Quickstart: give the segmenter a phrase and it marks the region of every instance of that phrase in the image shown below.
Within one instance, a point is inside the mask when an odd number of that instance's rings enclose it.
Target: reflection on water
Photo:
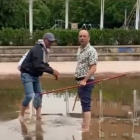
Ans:
[[[136,137],[136,135],[140,134],[140,128],[139,123],[140,125],[140,121],[139,119],[134,121],[133,123],[133,120],[125,119],[108,118],[103,118],[102,120],[98,122],[94,120],[92,120],[92,123],[93,127],[92,125],[93,135],[96,140],[98,137],[107,139],[108,140],[112,140],[114,138],[120,140],[132,139]],[[93,129],[96,127],[98,129]]]
[[[10,136],[6,135],[6,133],[13,135],[15,139],[22,140],[51,140],[55,139],[62,140],[95,140],[99,139],[110,140],[114,139],[119,140],[140,140],[140,119],[138,118],[140,113],[140,88],[139,84],[140,82],[140,78],[135,76],[132,77],[128,76],[113,80],[105,81],[101,83],[95,85],[95,89],[93,90],[92,103],[92,115],[91,128],[92,136],[90,133],[82,134],[77,131],[81,126],[81,118],[78,119],[77,117],[81,117],[81,110],[80,101],[77,101],[74,113],[71,111],[75,97],[76,89],[70,90],[69,93],[69,110],[70,114],[73,118],[62,116],[58,116],[44,115],[47,114],[54,114],[61,113],[65,115],[66,111],[66,99],[65,94],[54,94],[44,95],[43,100],[43,122],[32,122],[28,121],[21,125],[17,119],[18,115],[18,111],[20,110],[20,106],[23,96],[23,88],[19,78],[15,78],[3,79],[0,80],[0,96],[1,94],[0,103],[0,120],[1,124],[0,139],[9,140]],[[62,78],[58,81],[54,81],[53,79],[47,79],[42,79],[43,89],[51,90],[59,88],[68,86],[75,85],[75,82],[73,78]],[[96,77],[96,79],[100,79],[103,77]]]
[[[36,137],[36,140],[43,140],[43,134],[42,125],[40,121],[36,121],[38,122],[35,122],[35,128],[33,129],[35,129],[31,134],[28,129],[29,129],[28,125],[24,123],[21,122],[20,125],[21,123],[21,131],[24,138],[24,140],[32,140],[33,136]]]
[[[42,120],[40,121],[36,121],[33,119],[34,120],[26,119],[27,120],[23,123],[19,123],[18,119],[10,121],[7,124],[6,122],[3,124],[1,124],[7,127],[8,128],[9,126],[9,130],[5,129],[3,129],[3,131],[4,133],[8,133],[8,132],[14,135],[16,133],[18,137],[19,135],[22,137],[17,139],[22,140],[28,139],[37,140],[51,140],[49,139],[53,140],[58,139],[62,140],[71,139],[73,134],[77,140],[82,140],[81,137],[81,133],[80,133],[77,131],[80,126],[81,122],[81,119],[77,119],[73,118],[56,116],[56,115],[54,116],[43,116]],[[72,123],[72,120],[75,125],[66,125],[62,124],[57,120],[61,120],[62,119],[69,122],[70,118]],[[10,135],[5,135],[1,134],[3,135],[0,135],[0,140],[1,138],[5,139],[9,139],[10,137]]]
[[[48,117],[49,118],[45,117],[42,119],[46,119],[43,123],[41,122],[30,122],[29,120],[24,123],[19,124],[18,120],[14,121],[12,121],[7,124],[6,123],[2,125],[8,126],[12,126],[11,127],[6,133],[10,132],[9,133],[9,134],[14,131],[17,136],[21,135],[21,138],[17,138],[20,140],[30,140],[28,139],[37,140],[53,140],[57,139],[62,140],[69,140],[73,139],[78,140],[103,140],[101,139],[108,140],[114,140],[112,139],[121,140],[139,140],[140,138],[140,134],[139,136],[140,130],[140,125],[139,127],[140,120],[138,119],[133,122],[133,120],[127,119],[104,118],[103,118],[101,122],[96,118],[92,119],[91,124],[91,133],[84,133],[82,134],[78,131],[77,131],[80,126],[81,120],[74,120],[78,122],[74,125],[76,126],[60,125],[56,125],[58,124],[54,120],[59,118],[59,116],[50,116]],[[0,139],[2,136],[5,140],[11,137],[10,136],[10,135],[0,135]],[[2,129],[2,131],[7,131],[3,129]]]

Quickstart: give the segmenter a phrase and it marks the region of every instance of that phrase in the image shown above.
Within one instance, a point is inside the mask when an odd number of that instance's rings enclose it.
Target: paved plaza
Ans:
[[[107,73],[138,73],[140,72],[140,61],[98,61],[97,69],[96,74]],[[64,74],[68,74],[73,75],[76,67],[76,62],[49,62],[50,66],[58,70],[62,75]],[[0,75],[10,75],[8,74],[12,75],[19,74],[19,72],[17,68],[18,63],[16,62],[14,63],[0,63]]]

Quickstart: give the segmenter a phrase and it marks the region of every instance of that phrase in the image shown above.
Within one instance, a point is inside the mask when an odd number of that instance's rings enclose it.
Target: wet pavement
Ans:
[[[43,101],[42,120],[40,121],[36,121],[33,113],[30,119],[30,110],[26,110],[26,119],[24,123],[20,123],[18,119],[12,119],[8,121],[1,121],[0,124],[0,139],[7,140],[11,139],[12,135],[12,139],[25,140],[57,140],[55,139],[62,140],[98,140],[104,137],[105,137],[104,140],[111,140],[115,137],[116,138],[120,138],[116,140],[130,140],[130,138],[132,138],[132,140],[139,140],[140,138],[140,120],[138,116],[138,115],[133,112],[135,116],[132,117],[132,114],[130,113],[127,118],[107,117],[104,116],[104,113],[101,108],[98,110],[99,118],[92,118],[91,125],[91,133],[86,134],[82,134],[79,130],[81,126],[82,120],[81,118],[68,116],[68,112],[72,113],[71,108],[73,104],[74,98],[73,96],[69,98],[69,112],[66,107],[66,97],[63,95],[59,96],[50,94],[49,96],[45,96],[43,97]],[[79,101],[78,100],[76,104],[77,108],[77,112],[75,109],[75,113],[80,113],[79,110],[81,110]],[[51,114],[59,114],[61,113],[63,115],[48,115]],[[101,107],[103,107],[104,102],[103,101]],[[118,107],[114,107],[114,111],[116,108]],[[103,111],[106,108],[104,107]],[[133,139],[132,136],[134,137]]]
[[[91,133],[83,134],[79,131],[82,122],[81,115],[81,107],[79,99],[76,103],[74,113],[72,110],[76,92],[76,89],[67,92],[70,94],[63,93],[44,95],[43,98],[42,118],[41,122],[37,122],[32,114],[31,110],[27,110],[26,114],[27,118],[25,122],[21,124],[18,119],[19,109],[20,111],[20,106],[23,96],[23,88],[21,83],[18,77],[3,79],[0,80],[0,96],[1,94],[0,103],[0,140],[7,140],[11,139],[26,140],[90,140],[115,140],[140,140],[140,118],[139,120],[140,112],[140,89],[139,85],[140,81],[140,77],[135,76],[131,77],[127,76],[129,77],[125,77],[96,84],[95,88],[93,92],[91,108],[92,112],[91,129]],[[54,80],[46,78],[47,79],[42,79],[43,87],[49,90],[55,89],[72,85],[74,85],[74,81],[73,78],[63,78],[58,81],[54,84]]]
[[[41,122],[36,122],[35,119],[27,120],[26,119],[25,123],[19,123],[19,120],[17,119],[3,123],[1,124],[0,128],[2,129],[3,133],[0,134],[0,139],[6,140],[11,139],[11,135],[12,137],[12,139],[25,140],[30,140],[28,139],[35,140],[53,140],[57,139],[62,140],[67,140],[72,139],[73,134],[77,140],[81,140],[81,133],[76,130],[80,127],[80,122],[76,119],[74,119],[70,118],[74,123],[74,125],[64,125],[56,121],[59,119],[66,119],[66,118],[66,117],[63,118],[59,116],[43,116]],[[68,117],[67,120],[69,120],[69,118]],[[77,124],[75,124],[76,121]]]

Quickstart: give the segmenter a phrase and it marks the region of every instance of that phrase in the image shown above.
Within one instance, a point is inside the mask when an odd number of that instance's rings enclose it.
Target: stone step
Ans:
[[[140,56],[140,53],[98,53],[98,56]],[[51,52],[50,57],[75,57],[78,55],[75,53],[67,53],[63,54],[65,53],[52,54]],[[0,54],[0,57],[10,57],[8,58],[17,57],[21,57],[24,55],[22,54]]]
[[[29,46],[1,46],[0,49],[0,54],[23,54],[27,52],[27,51],[33,47]],[[63,54],[68,53],[77,53],[77,51],[78,47],[76,46],[58,46],[60,47],[56,46],[52,46],[51,51],[52,54],[56,54],[65,53]]]
[[[98,53],[98,61],[124,61],[128,60],[135,61],[133,60],[137,61],[140,60],[140,53]],[[76,53],[69,53],[65,54],[61,53],[63,54],[50,54],[50,60],[51,62],[60,61],[76,61]],[[18,62],[21,58],[24,55],[22,54],[0,54],[0,62]]]
[[[50,54],[50,59],[49,60],[53,62],[54,61],[76,61],[76,54]],[[24,54],[0,54],[0,62],[18,62],[21,58],[23,55]]]
[[[76,53],[74,54],[65,54],[61,53],[63,54],[50,54],[50,57],[76,57]],[[22,57],[24,55],[22,54],[0,54],[0,57],[6,57],[10,58],[15,57]]]
[[[107,45],[103,46],[95,46],[93,45],[99,54],[100,53],[106,53],[110,52],[113,53],[117,53],[121,51],[122,52],[129,52],[127,53],[131,52],[140,53],[140,46],[138,45],[117,45],[111,46],[113,45],[105,46]],[[28,50],[32,48],[34,46],[0,46],[0,54],[25,54]],[[72,53],[77,53],[78,47],[79,46],[52,46],[51,49],[51,53],[54,54],[59,54],[63,53],[66,54],[70,53],[74,54]]]

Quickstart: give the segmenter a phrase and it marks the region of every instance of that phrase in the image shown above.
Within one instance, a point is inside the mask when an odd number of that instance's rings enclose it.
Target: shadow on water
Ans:
[[[15,138],[23,140],[34,140],[36,137],[36,140],[47,140],[51,139],[51,140],[55,139],[66,140],[95,140],[99,139],[110,140],[114,139],[119,140],[140,140],[140,121],[138,117],[140,116],[140,87],[139,85],[140,81],[140,77],[136,76],[128,76],[120,78],[106,81],[96,84],[93,91],[92,102],[92,115],[91,128],[92,136],[89,134],[81,134],[76,130],[80,127],[81,123],[79,123],[75,126],[63,125],[65,126],[56,125],[58,121],[51,122],[52,116],[47,116],[51,120],[47,120],[44,124],[37,122],[33,125],[29,126],[30,123],[20,124],[17,119],[18,115],[18,111],[20,110],[20,106],[22,99],[24,95],[23,87],[19,78],[15,77],[4,79],[0,79],[0,96],[1,94],[0,103],[0,120],[1,124],[9,124],[3,128],[8,129],[7,127],[11,127],[15,125],[20,126],[19,131],[20,129],[20,135],[14,132]],[[41,78],[43,89],[50,90],[56,89],[73,85],[77,84],[74,79],[69,77],[67,79],[66,77],[54,82],[54,79],[48,78]],[[56,95],[52,98],[53,95],[49,95],[52,97],[44,97],[48,100],[55,100],[55,105],[53,101],[53,103],[57,110],[58,101],[57,103],[58,98],[65,98],[60,94]],[[70,117],[74,117],[75,121],[81,117],[81,113],[70,113]],[[73,90],[69,90],[69,96],[75,97],[76,89],[71,89]],[[32,133],[30,133],[30,136],[26,136],[28,132],[28,128],[32,130]],[[100,79],[106,76],[100,76],[102,77],[97,76],[96,79]],[[5,140],[9,140],[9,136],[5,136]],[[56,126],[55,127],[51,127],[52,124]],[[49,106],[50,110],[51,110],[51,104]],[[15,121],[15,123],[11,123],[11,121]],[[67,133],[62,135],[62,132]],[[0,139],[2,135],[0,133]],[[49,121],[50,125],[48,126]],[[46,116],[42,116],[45,118]]]

